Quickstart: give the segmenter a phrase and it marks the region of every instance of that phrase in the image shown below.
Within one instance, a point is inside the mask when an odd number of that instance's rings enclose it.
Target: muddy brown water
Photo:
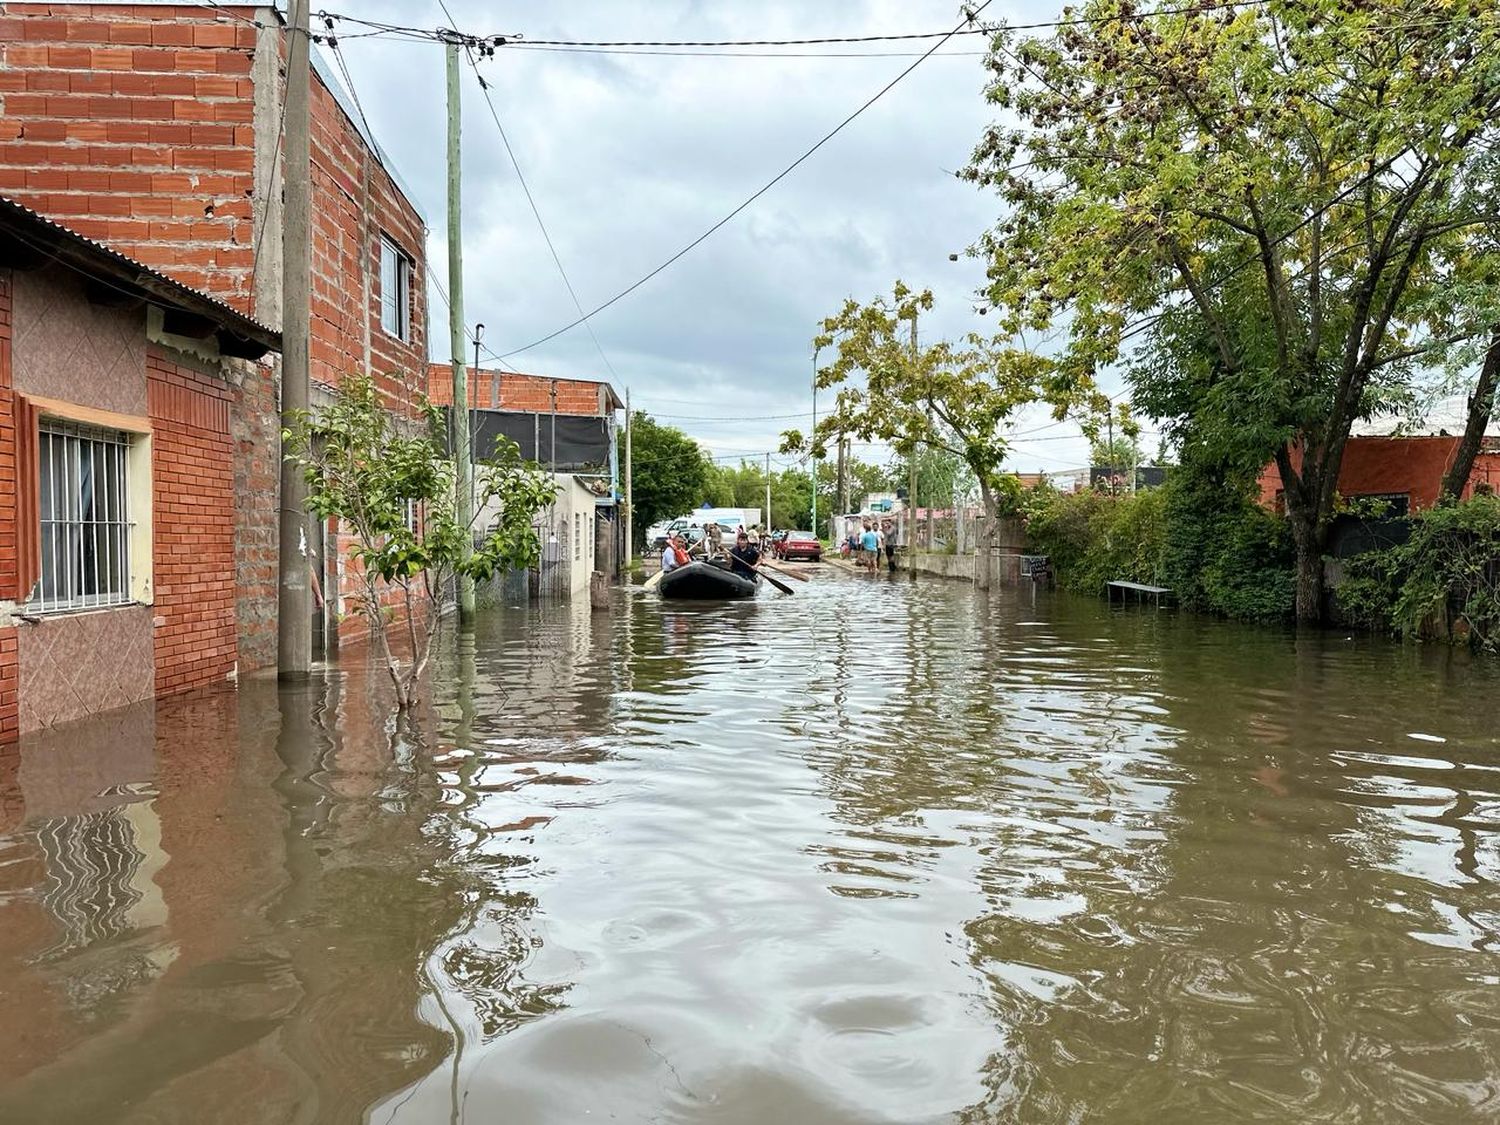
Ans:
[[[1500,665],[1447,652],[1329,634],[1302,636],[1027,591],[987,598],[961,585],[823,574],[788,597],[706,609],[621,593],[609,615],[567,605],[496,610],[444,652],[438,686],[408,732],[391,724],[380,680],[354,662],[303,687],[255,681],[30,740],[0,759],[0,1114],[4,1122],[965,1122],[1470,1121],[1500,1118]]]

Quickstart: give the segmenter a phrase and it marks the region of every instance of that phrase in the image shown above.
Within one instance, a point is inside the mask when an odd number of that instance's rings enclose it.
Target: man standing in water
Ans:
[[[861,537],[862,561],[868,568],[871,574],[875,574],[880,554],[880,536],[877,526],[871,521],[865,521]]]
[[[883,546],[889,573],[896,574],[896,549],[897,545],[895,528],[893,522],[885,519],[882,523],[882,530]]]
[[[750,542],[747,532],[742,527],[737,531],[735,547],[729,551],[732,573],[753,580],[757,577],[756,571],[760,560],[760,552],[758,546]]]

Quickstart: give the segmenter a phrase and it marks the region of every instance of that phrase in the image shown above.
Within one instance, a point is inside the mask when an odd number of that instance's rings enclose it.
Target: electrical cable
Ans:
[[[982,4],[927,51],[905,68],[873,95],[824,135],[786,167],[696,238],[642,277],[577,319],[523,346],[502,353],[506,357],[530,350],[559,336],[608,308],[662,272],[699,245],[732,220],[808,159],[906,77],[967,24],[972,23],[993,0],[985,0]]]
[[[1217,2],[1102,16],[1086,16],[994,26],[963,27],[949,31],[774,39],[681,40],[625,40],[525,39],[519,36],[501,35],[478,36],[377,21],[336,12],[315,13],[369,28],[380,34],[401,34],[433,39],[456,33],[473,43],[484,43],[499,47],[512,46],[603,49],[610,48],[709,48],[807,46],[948,39],[956,35],[989,35],[999,31],[1028,31],[1125,22],[1176,15],[1189,15],[1268,6],[1274,0],[1224,0]],[[972,24],[988,2],[966,12],[965,24]]]

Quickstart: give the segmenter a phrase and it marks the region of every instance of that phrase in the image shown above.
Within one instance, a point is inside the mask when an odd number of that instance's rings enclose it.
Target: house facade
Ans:
[[[282,313],[282,209],[285,22],[274,5],[55,3],[0,3],[0,192],[279,331]],[[311,360],[314,405],[347,371],[370,370],[395,407],[423,384],[427,363],[425,219],[317,48],[311,52],[312,247]],[[363,637],[367,627],[358,615],[338,612],[344,593],[356,589],[348,543],[334,524],[316,531],[312,547],[320,597],[311,628],[320,650]],[[241,503],[276,512],[279,451],[275,441],[239,447]],[[274,567],[262,577],[274,591]],[[254,658],[274,662],[274,649]]]
[[[616,413],[624,407],[613,387],[604,381],[561,378],[475,368],[468,372],[471,435],[475,457],[483,457],[499,437],[516,442],[522,456],[554,471],[559,499],[547,510],[538,528],[542,541],[542,563],[530,586],[542,596],[572,596],[588,589],[588,575],[594,570],[617,576],[624,558]],[[434,404],[451,409],[453,400],[450,364],[434,363],[428,367],[427,394]]]
[[[279,334],[243,314],[0,196],[0,741],[151,698],[226,680],[275,659],[276,511],[245,500],[258,484],[238,450],[274,445],[278,422],[272,367],[261,359],[280,348]]]
[[[1347,441],[1340,468],[1338,492],[1345,500],[1378,499],[1389,502],[1395,515],[1406,515],[1435,505],[1439,498],[1442,480],[1454,461],[1467,421],[1467,401],[1459,397],[1436,403],[1421,427],[1414,432],[1396,419],[1377,419],[1360,423]],[[1478,488],[1500,493],[1500,427],[1492,423],[1484,438],[1460,498],[1468,499]],[[1266,466],[1258,480],[1262,505],[1279,511],[1283,505],[1281,477],[1274,462]],[[1291,452],[1293,464],[1300,469],[1301,452],[1294,447]]]

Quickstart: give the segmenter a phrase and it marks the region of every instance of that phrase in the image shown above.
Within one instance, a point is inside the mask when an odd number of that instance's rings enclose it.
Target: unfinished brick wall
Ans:
[[[253,261],[251,203],[254,148],[250,70],[256,39],[254,27],[196,6],[11,4],[0,15],[0,191],[81,232],[249,312]]]
[[[14,592],[17,579],[18,561],[15,525],[17,506],[16,483],[16,454],[12,378],[12,271],[0,269],[0,592]],[[0,628],[0,744],[14,742],[19,736],[19,664],[17,631],[15,626]]]
[[[471,368],[468,373],[469,403],[473,409],[495,408],[495,378],[500,377],[498,410],[550,413],[596,417],[610,412],[607,405],[601,410],[601,393],[606,401],[613,396],[606,385],[595,381],[565,379]],[[434,363],[428,367],[428,395],[435,405],[449,405],[452,401],[451,368],[448,364]]]
[[[147,359],[148,409],[152,424],[153,498],[154,648],[157,696],[165,696],[225,679],[234,672],[237,660],[234,473],[230,423],[232,391],[228,384],[175,363],[161,348],[151,347]]]
[[[256,157],[275,151],[276,136],[256,136],[254,66],[258,37],[254,19],[276,25],[268,7],[171,5],[0,3],[0,192],[253,315],[257,251],[270,258],[265,242],[253,229]],[[392,395],[404,383],[420,386],[426,365],[425,226],[317,72],[313,73],[310,112],[313,202],[312,379],[331,387],[345,373],[369,364]],[[380,330],[379,240],[383,231],[413,260],[411,332],[404,342]],[[280,107],[284,90],[258,92]],[[274,35],[266,49],[285,49],[285,36]]]

